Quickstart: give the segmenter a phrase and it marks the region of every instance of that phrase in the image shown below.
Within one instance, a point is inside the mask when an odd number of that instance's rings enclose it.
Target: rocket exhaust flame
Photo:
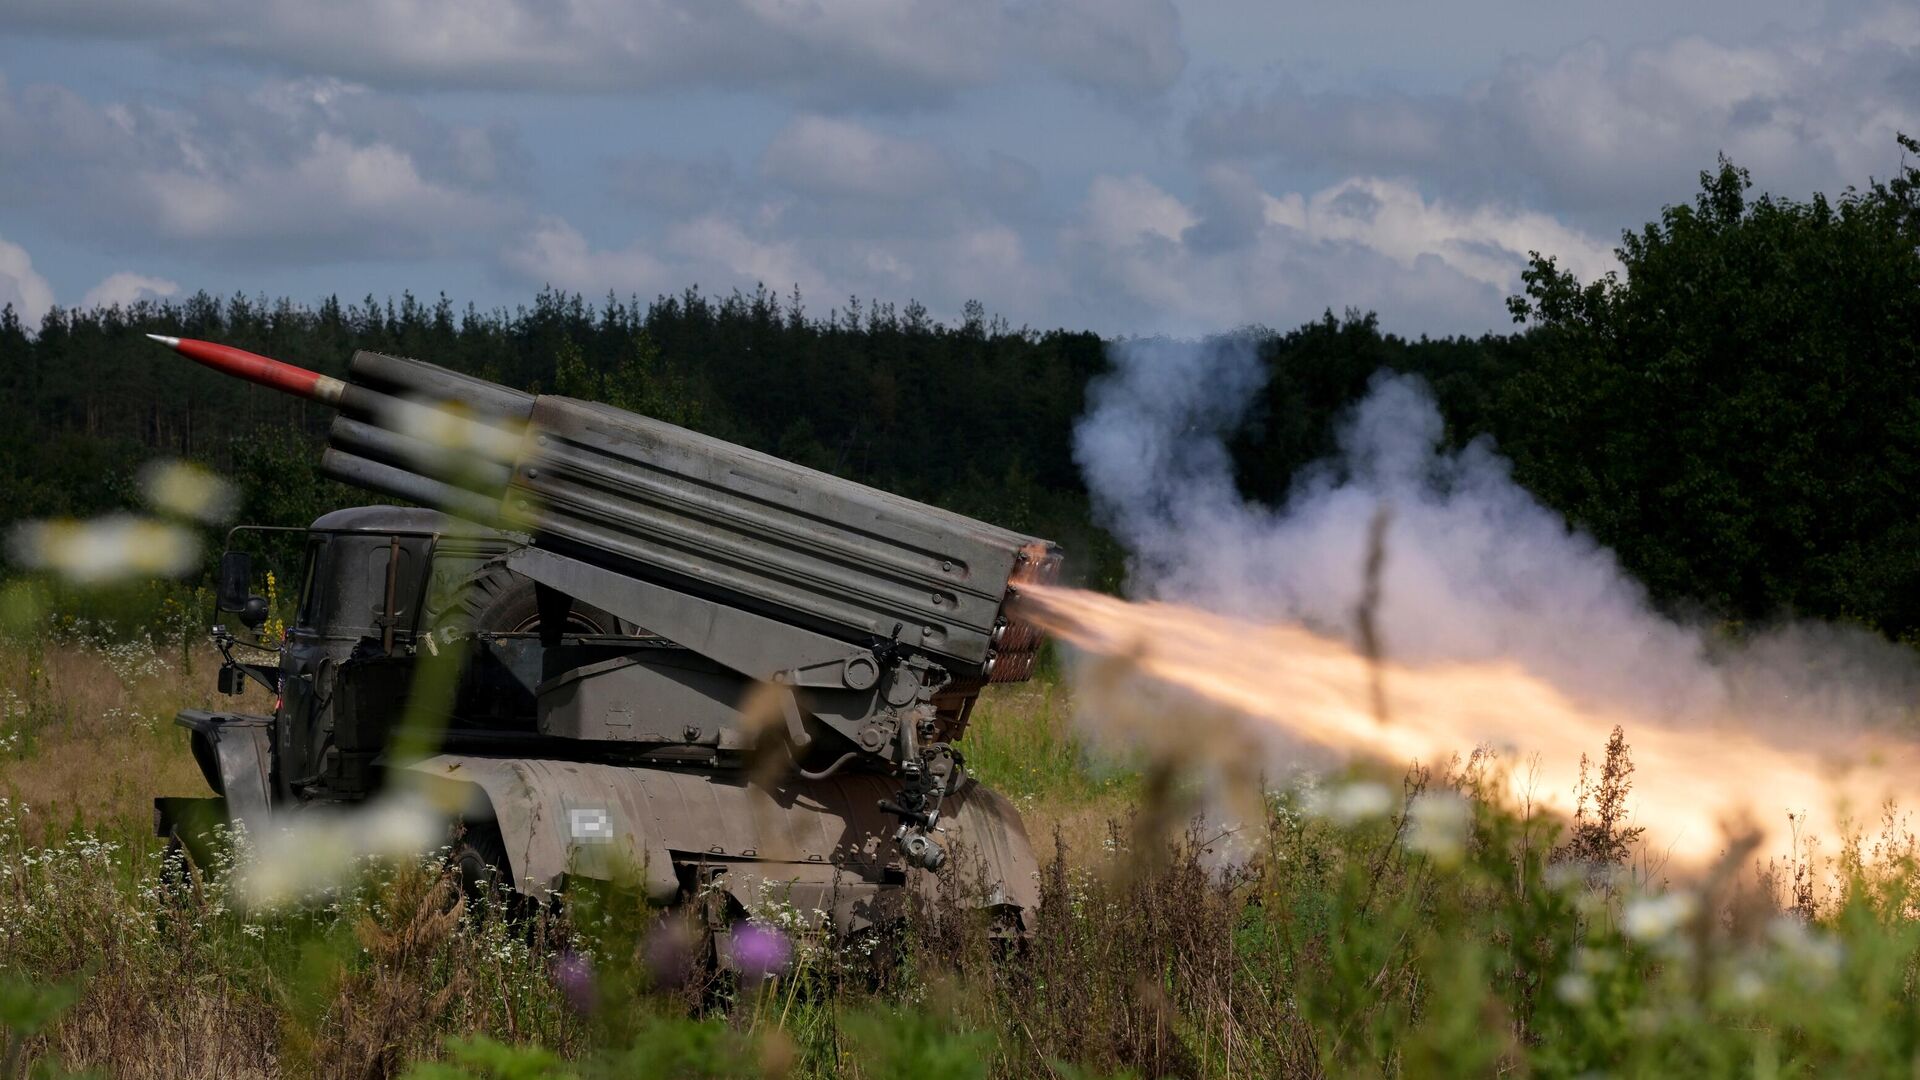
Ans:
[[[1849,828],[1876,817],[1887,799],[1911,806],[1920,794],[1920,748],[1872,735],[1833,736],[1820,755],[1808,754],[1726,716],[1723,723],[1679,729],[1623,705],[1584,705],[1512,661],[1382,662],[1377,674],[1360,649],[1293,624],[1251,622],[1172,602],[1132,602],[1077,589],[1029,584],[1022,589],[1023,615],[1092,657],[1112,657],[1154,680],[1243,718],[1255,732],[1307,743],[1341,755],[1389,762],[1439,764],[1483,746],[1497,750],[1509,766],[1504,782],[1513,801],[1572,816],[1581,757],[1597,755],[1614,726],[1624,727],[1637,766],[1631,800],[1652,862],[1670,858],[1675,869],[1703,866],[1725,852],[1729,828],[1754,826],[1765,834],[1764,851],[1787,851],[1792,827],[1834,852]],[[1374,675],[1379,675],[1390,719],[1383,722],[1374,705]]]
[[[1613,727],[1621,727],[1635,766],[1627,802],[1650,862],[1701,863],[1721,851],[1727,827],[1764,829],[1772,852],[1785,852],[1792,831],[1837,854],[1848,821],[1877,822],[1888,798],[1911,808],[1920,792],[1920,747],[1911,745],[1920,697],[1920,657],[1863,629],[1793,621],[1738,634],[1664,613],[1617,557],[1521,486],[1491,440],[1450,429],[1422,381],[1383,370],[1333,429],[1329,455],[1296,471],[1282,499],[1247,499],[1233,445],[1273,374],[1253,334],[1189,342],[1142,338],[1109,346],[1110,371],[1092,383],[1073,446],[1099,520],[1126,549],[1129,590],[1161,602],[1133,603],[1070,590],[1024,587],[1030,619],[1093,656],[1082,712],[1111,726],[1131,726],[1143,745],[1177,759],[1211,712],[1236,714],[1212,741],[1221,745],[1261,733],[1283,748],[1264,763],[1289,767],[1304,743],[1341,755],[1439,766],[1484,746],[1496,750],[1516,801],[1567,814],[1577,805],[1581,756],[1600,758]],[[1140,702],[1160,683],[1202,706],[1158,716]],[[1215,747],[1207,754],[1220,767],[1259,768],[1259,754]]]

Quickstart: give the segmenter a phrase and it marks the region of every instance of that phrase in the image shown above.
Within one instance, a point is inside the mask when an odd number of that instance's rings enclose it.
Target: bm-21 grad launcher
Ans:
[[[366,799],[402,776],[451,796],[464,830],[463,873],[493,866],[526,895],[640,866],[650,898],[665,904],[720,892],[749,907],[771,886],[802,911],[833,912],[841,929],[866,924],[880,894],[946,862],[946,835],[980,857],[986,902],[1030,927],[1038,869],[1017,812],[967,775],[956,744],[984,687],[1028,678],[1041,635],[1010,606],[1020,583],[1052,581],[1062,558],[1055,545],[600,403],[521,392],[415,360],[358,351],[344,381],[215,343],[155,337],[200,364],[336,408],[319,469],[327,476],[433,510],[370,508],[332,513],[313,524],[300,609],[273,666],[233,660],[234,635],[215,628],[225,655],[221,688],[236,692],[249,674],[279,694],[273,717],[191,711],[180,716],[226,816],[247,819]],[[397,740],[415,667],[451,649],[464,665],[459,688],[430,746]],[[251,564],[230,552],[222,563],[222,609],[244,610]],[[178,837],[184,799],[158,799],[157,826]]]

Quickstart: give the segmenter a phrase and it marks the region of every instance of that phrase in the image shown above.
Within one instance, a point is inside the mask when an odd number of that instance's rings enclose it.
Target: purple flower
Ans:
[[[593,969],[587,958],[570,950],[553,958],[550,965],[551,978],[569,1005],[582,1014],[591,1012],[596,1002],[596,990]]]
[[[774,929],[744,922],[735,924],[732,930],[732,957],[735,967],[741,974],[750,978],[763,978],[784,969],[791,957],[792,947],[786,936]]]

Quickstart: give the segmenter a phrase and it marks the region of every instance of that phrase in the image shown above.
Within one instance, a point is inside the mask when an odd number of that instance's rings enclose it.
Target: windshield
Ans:
[[[317,583],[321,578],[320,565],[326,553],[327,543],[325,536],[314,536],[308,544],[297,619],[297,626],[309,628],[318,627],[323,614],[319,609],[325,591],[317,588]]]

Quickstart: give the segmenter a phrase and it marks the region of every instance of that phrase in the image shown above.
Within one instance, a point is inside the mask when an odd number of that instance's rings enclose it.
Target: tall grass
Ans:
[[[1073,731],[1063,689],[1039,682],[981,707],[965,744],[973,774],[1023,800],[1044,855],[1041,922],[1026,943],[997,942],[967,908],[936,900],[914,908],[891,934],[840,943],[769,904],[754,916],[792,955],[759,976],[714,977],[695,965],[704,924],[658,913],[615,885],[581,892],[561,911],[508,921],[494,904],[465,902],[434,859],[370,862],[352,882],[306,905],[264,912],[240,905],[217,867],[170,866],[146,832],[146,798],[202,787],[169,713],[208,700],[211,656],[70,629],[0,645],[0,792],[0,1024],[9,1034],[0,1070],[83,1068],[114,1076],[597,1077],[602,1076],[979,1077],[1527,1074],[1752,1075],[1910,1074],[1920,1058],[1920,940],[1913,838],[1891,808],[1869,837],[1835,838],[1830,858],[1764,865],[1734,836],[1723,864],[1700,879],[1673,885],[1636,868],[1619,800],[1630,799],[1628,738],[1597,748],[1593,816],[1567,825],[1498,803],[1500,759],[1484,755],[1388,777],[1362,773],[1266,793],[1262,810],[1230,837],[1199,822],[1171,833],[1139,826],[1167,818],[1152,766],[1104,760]]]

